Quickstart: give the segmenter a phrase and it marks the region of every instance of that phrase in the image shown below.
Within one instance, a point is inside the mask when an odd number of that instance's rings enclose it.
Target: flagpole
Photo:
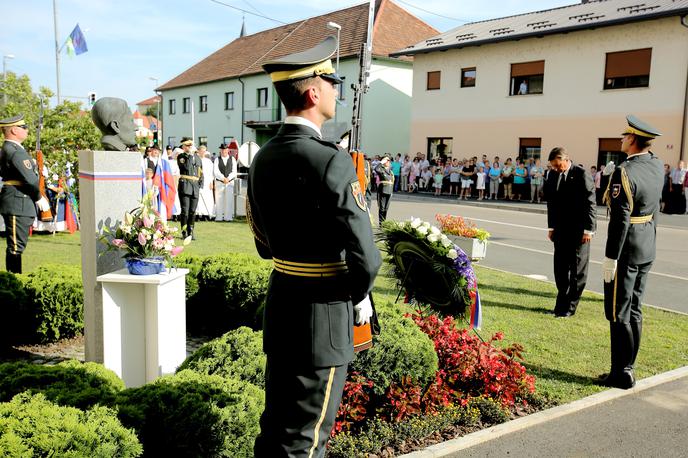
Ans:
[[[59,105],[61,101],[60,80],[60,50],[58,38],[58,31],[57,8],[57,0],[53,0],[54,20],[54,27],[55,49],[56,71],[56,83],[57,105]]]

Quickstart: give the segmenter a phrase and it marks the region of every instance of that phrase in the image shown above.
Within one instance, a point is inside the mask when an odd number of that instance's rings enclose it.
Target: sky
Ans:
[[[248,35],[282,25],[359,4],[366,0],[294,0],[290,2],[275,0],[2,0],[5,18],[0,27],[0,50],[4,56],[3,61],[6,71],[28,75],[35,90],[44,85],[56,93],[55,24],[56,17],[59,46],[63,44],[77,23],[84,34],[89,52],[69,58],[64,47],[60,55],[60,84],[62,97],[86,103],[88,92],[96,92],[98,98],[106,96],[124,98],[133,109],[138,102],[153,96],[157,81],[161,85],[238,37],[244,17]],[[400,6],[429,24],[441,33],[470,22],[553,8],[578,2],[572,0],[392,0]],[[54,16],[53,2],[58,8]]]

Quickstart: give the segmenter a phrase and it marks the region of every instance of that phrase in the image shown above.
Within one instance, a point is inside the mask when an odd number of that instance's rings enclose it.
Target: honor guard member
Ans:
[[[610,321],[611,353],[611,371],[600,379],[602,385],[627,389],[633,387],[635,383],[633,370],[641,339],[642,327],[641,303],[648,274],[656,255],[656,219],[658,214],[663,183],[663,164],[649,149],[653,138],[661,135],[656,129],[630,114],[627,118],[628,127],[623,134],[621,150],[629,156],[614,171],[607,187],[604,198],[609,208],[608,235],[603,263],[605,302],[605,316]]]
[[[38,172],[33,160],[21,145],[28,135],[28,127],[25,122],[23,116],[19,115],[12,118],[1,120],[0,125],[5,139],[0,152],[0,175],[3,179],[3,186],[0,192],[0,213],[4,220],[7,236],[6,263],[6,270],[15,273],[22,273],[22,254],[28,242],[29,229],[36,217],[36,203],[42,212],[49,210],[49,203],[40,193]]]
[[[380,162],[375,169],[375,172],[379,179],[377,190],[377,196],[379,220],[379,226],[386,220],[387,213],[392,195],[394,186],[394,175],[391,168],[390,158],[386,155]]]
[[[267,355],[265,409],[260,421],[261,431],[255,442],[255,457],[322,457],[341,401],[348,363],[353,359],[353,324],[369,322],[372,310],[368,296],[381,263],[381,256],[374,242],[364,194],[355,174],[350,155],[342,151],[333,143],[322,139],[321,125],[335,114],[336,85],[341,83],[330,60],[337,47],[336,39],[329,37],[314,48],[265,63],[263,67],[270,76],[288,115],[278,133],[260,149],[249,170],[247,215],[260,256],[273,259],[274,268],[270,278],[264,314],[263,347]]]
[[[179,217],[182,230],[182,237],[191,236],[195,241],[194,230],[195,215],[200,193],[200,189],[203,183],[203,174],[202,161],[196,154],[192,152],[193,141],[188,137],[183,137],[181,143],[182,151],[177,157],[177,161],[180,171],[178,187],[178,191],[180,199],[181,212]]]

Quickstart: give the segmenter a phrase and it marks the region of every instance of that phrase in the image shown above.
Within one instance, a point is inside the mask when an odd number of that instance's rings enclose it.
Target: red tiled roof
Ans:
[[[153,124],[159,125],[159,128],[162,128],[162,122],[158,123],[157,119],[153,116],[149,116],[143,115],[137,110],[132,115],[134,119],[141,119],[143,120],[142,127],[147,128],[145,129],[150,129],[152,123]]]
[[[149,106],[154,105],[160,101],[160,97],[156,95],[156,96],[151,97],[142,101],[137,103],[136,105],[139,106]]]
[[[261,64],[265,61],[308,49],[335,32],[325,26],[331,21],[342,25],[340,36],[340,58],[358,55],[362,44],[366,41],[369,3],[366,3],[260,32],[237,39],[210,55],[157,89],[165,90],[263,72]],[[376,0],[375,21],[373,31],[373,54],[377,56],[386,56],[393,51],[436,35],[438,31],[406,11],[389,0]]]

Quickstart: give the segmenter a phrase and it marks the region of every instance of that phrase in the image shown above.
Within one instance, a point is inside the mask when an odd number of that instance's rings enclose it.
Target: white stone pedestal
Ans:
[[[103,322],[103,364],[118,374],[127,387],[136,387],[152,381],[163,375],[173,373],[186,357],[185,284],[185,279],[188,269],[173,269],[169,272],[152,275],[131,275],[125,268],[97,277],[97,281],[102,284]]]
[[[486,257],[487,243],[474,238],[469,238],[448,234],[449,239],[463,250],[472,261],[477,262]]]

